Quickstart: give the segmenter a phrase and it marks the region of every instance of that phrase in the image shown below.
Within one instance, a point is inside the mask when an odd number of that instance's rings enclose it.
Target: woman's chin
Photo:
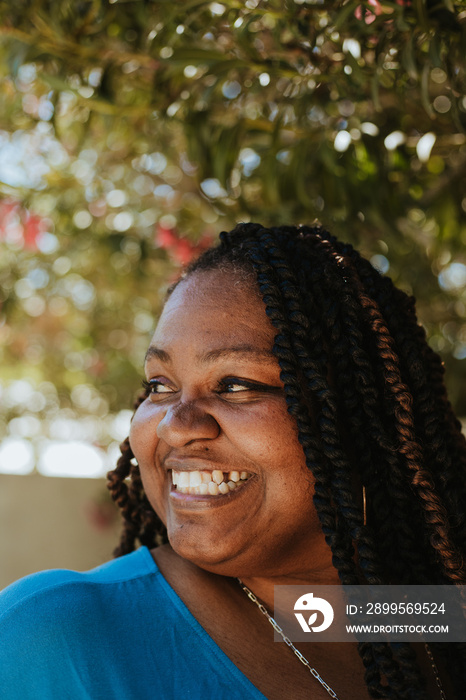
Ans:
[[[226,541],[225,538],[219,538],[215,532],[203,534],[202,538],[196,537],[194,533],[187,533],[184,527],[172,529],[168,528],[169,543],[177,555],[204,570],[224,576],[238,576],[247,562],[243,562],[242,548],[233,540]]]

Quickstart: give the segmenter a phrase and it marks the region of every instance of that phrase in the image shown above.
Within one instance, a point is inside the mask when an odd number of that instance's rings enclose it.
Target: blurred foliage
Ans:
[[[19,400],[5,390],[7,417],[31,413],[44,420],[60,408],[70,416],[102,416],[129,406],[141,375],[142,359],[159,306],[161,292],[179,266],[237,220],[255,220],[264,223],[309,223],[317,218],[340,238],[349,240],[402,287],[417,296],[420,315],[435,349],[445,357],[453,400],[459,413],[466,415],[465,377],[466,337],[466,79],[465,74],[466,8],[453,0],[342,1],[254,0],[223,2],[143,0],[18,0],[0,4],[0,313],[1,383],[26,379],[46,397],[43,401]]]

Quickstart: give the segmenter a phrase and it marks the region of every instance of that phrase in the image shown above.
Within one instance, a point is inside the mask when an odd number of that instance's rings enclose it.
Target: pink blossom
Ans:
[[[364,19],[365,24],[370,24],[375,20],[378,15],[382,14],[383,10],[381,4],[378,0],[367,0],[367,5],[371,6],[374,10],[370,10],[369,7],[362,5],[358,6],[355,11],[355,17],[359,20]]]

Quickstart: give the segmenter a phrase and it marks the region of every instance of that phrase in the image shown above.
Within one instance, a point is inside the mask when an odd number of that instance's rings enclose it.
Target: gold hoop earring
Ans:
[[[362,487],[363,513],[363,525],[366,526],[367,522],[366,503],[366,489],[364,485]]]

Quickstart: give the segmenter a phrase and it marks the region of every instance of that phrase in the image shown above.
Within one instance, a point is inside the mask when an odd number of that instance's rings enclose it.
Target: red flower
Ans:
[[[365,24],[371,24],[376,18],[376,16],[382,14],[383,10],[381,4],[378,0],[367,0],[367,5],[370,5],[374,10],[369,9],[367,6],[361,5],[357,7],[354,14],[357,19],[361,20],[364,19]]]
[[[37,250],[37,239],[43,228],[43,222],[40,216],[27,213],[23,226],[24,249]]]
[[[175,245],[178,239],[176,234],[175,229],[167,228],[158,224],[156,234],[156,242],[159,247],[164,249],[168,249]]]
[[[213,237],[209,234],[203,234],[198,243],[194,243],[187,238],[178,236],[175,228],[168,228],[158,223],[156,231],[155,240],[156,244],[161,248],[166,250],[173,261],[177,264],[183,266],[187,265],[195,258],[212,245],[213,241]]]
[[[195,247],[192,242],[185,238],[179,238],[174,246],[170,252],[174,261],[183,266],[188,264],[192,260]]]

